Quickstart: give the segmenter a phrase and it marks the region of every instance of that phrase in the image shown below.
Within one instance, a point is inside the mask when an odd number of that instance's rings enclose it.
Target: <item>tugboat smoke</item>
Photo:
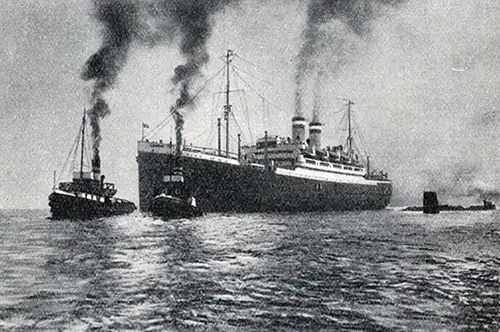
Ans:
[[[186,62],[180,65],[175,68],[172,82],[176,85],[180,87],[180,95],[177,99],[174,106],[171,107],[171,113],[175,119],[177,148],[179,153],[182,142],[181,132],[183,127],[183,116],[180,110],[186,106],[190,106],[193,102],[193,98],[190,93],[190,88],[193,81],[199,73],[201,67],[209,61],[209,56],[206,46],[207,41],[212,33],[212,25],[213,15],[227,6],[232,3],[236,3],[238,0],[212,0],[208,1],[194,0],[175,0],[165,1],[158,1],[158,12],[164,17],[164,21],[169,22],[175,27],[180,38],[180,51]]]
[[[101,98],[97,98],[93,106],[89,111],[90,124],[92,129],[93,154],[92,163],[92,171],[100,174],[100,159],[99,150],[101,139],[101,133],[100,125],[99,121],[110,113],[109,107],[105,101]]]
[[[310,0],[308,7],[306,26],[303,32],[303,43],[298,56],[298,60],[295,77],[296,82],[295,105],[296,109],[295,116],[303,116],[303,99],[306,76],[317,69],[314,62],[321,52],[321,48],[325,46],[335,48],[339,46],[321,42],[324,34],[321,30],[322,26],[327,23],[336,20],[345,24],[348,29],[342,30],[346,33],[352,33],[358,35],[364,35],[370,32],[370,21],[381,11],[377,10],[384,5],[395,6],[408,0],[353,0],[349,1],[343,0]],[[349,36],[340,36],[347,38]]]
[[[82,75],[83,80],[95,80],[91,100],[93,106],[89,113],[91,120],[94,155],[92,165],[99,167],[100,125],[100,120],[109,114],[110,110],[103,97],[103,93],[110,89],[115,82],[120,71],[125,65],[130,47],[133,41],[152,46],[178,40],[181,53],[185,59],[185,63],[175,67],[172,83],[180,88],[180,95],[170,110],[176,122],[176,128],[182,131],[183,121],[181,109],[192,104],[193,100],[190,94],[191,85],[201,67],[207,63],[209,59],[206,43],[212,32],[213,16],[228,5],[240,0],[154,0],[147,2],[136,0],[94,0],[94,15],[103,28],[103,38],[101,48],[87,60]]]
[[[99,50],[88,59],[84,66],[82,74],[82,79],[87,80],[95,80],[91,97],[92,107],[88,112],[90,120],[93,150],[92,165],[92,171],[100,172],[100,159],[99,152],[101,137],[100,120],[109,114],[110,110],[106,102],[103,98],[103,93],[110,89],[115,82],[120,71],[126,63],[128,51],[131,43],[134,38],[134,34],[138,27],[138,16],[136,7],[131,1],[117,0],[94,0],[95,16],[103,27],[103,37],[102,44]]]

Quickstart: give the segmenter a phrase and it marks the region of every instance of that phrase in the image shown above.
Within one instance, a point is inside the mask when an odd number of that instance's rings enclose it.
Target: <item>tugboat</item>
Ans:
[[[150,210],[153,215],[159,217],[166,219],[181,218],[188,218],[200,216],[203,214],[202,209],[197,206],[195,198],[191,193],[184,181],[184,179],[181,168],[175,168],[172,173],[164,177],[165,187],[160,194],[155,196],[151,201]]]
[[[92,160],[92,171],[84,171],[85,130],[86,120],[86,112],[84,111],[81,130],[81,143],[80,166],[79,171],[73,172],[73,178],[71,182],[60,182],[49,196],[49,205],[51,209],[52,219],[90,219],[126,214],[133,212],[136,208],[134,203],[124,199],[114,197],[117,191],[112,183],[104,182],[105,176],[100,174],[100,159]],[[77,147],[75,146],[75,155]]]

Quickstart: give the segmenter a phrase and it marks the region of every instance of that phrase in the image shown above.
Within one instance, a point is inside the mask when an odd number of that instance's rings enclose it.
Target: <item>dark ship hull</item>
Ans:
[[[182,166],[185,184],[198,202],[198,206],[207,212],[277,212],[349,210],[374,210],[383,209],[388,206],[392,193],[392,185],[386,173],[381,172],[377,175],[370,171],[369,158],[365,169],[353,144],[351,112],[352,101],[348,100],[347,109],[348,134],[345,145],[331,146],[321,146],[322,123],[319,119],[319,104],[314,105],[312,119],[309,125],[309,137],[306,139],[306,119],[298,108],[292,120],[292,137],[269,136],[266,130],[264,137],[257,139],[255,145],[241,147],[241,137],[238,133],[238,155],[231,154],[229,140],[231,136],[229,131],[232,108],[230,101],[230,65],[235,54],[229,49],[226,54],[226,101],[224,107],[225,135],[226,141],[224,154],[222,149],[221,118],[218,119],[218,135],[217,150],[187,146],[182,138],[183,118],[179,108],[184,107],[181,102],[169,110],[175,122],[176,145],[145,141],[138,142],[139,202],[141,211],[150,211],[154,197],[160,194],[176,166]]]
[[[154,197],[150,205],[150,209],[153,215],[159,217],[167,219],[180,218],[188,218],[200,216],[204,213],[200,209],[190,204],[185,200],[167,195],[160,195],[155,197]]]
[[[49,195],[49,206],[50,206],[53,219],[88,219],[99,218],[127,214],[135,211],[136,207],[134,203],[123,199],[113,198],[109,200],[100,199],[102,200],[93,199],[90,197],[81,197],[83,194],[76,196],[72,193],[68,193],[57,190]]]
[[[169,173],[176,162],[182,163],[185,180],[191,187],[200,207],[206,212],[280,212],[350,210],[379,210],[388,206],[392,193],[391,181],[370,180],[359,177],[346,176],[344,180],[337,181],[316,179],[312,177],[295,175],[293,171],[274,169],[266,169],[257,165],[240,165],[237,161],[215,156],[210,157],[182,152],[182,156],[178,157],[154,147],[155,143],[139,142],[138,162],[139,178],[139,206],[142,211],[149,211],[154,197],[161,191],[163,174]]]
[[[117,191],[113,183],[104,182],[105,176],[100,174],[100,159],[98,150],[95,146],[93,147],[94,155],[92,159],[92,167],[91,171],[85,170],[84,164],[86,116],[87,112],[84,110],[82,119],[81,132],[76,140],[81,141],[80,156],[80,166],[79,171],[74,171],[72,181],[66,182],[61,182],[55,187],[55,172],[54,175],[54,186],[53,191],[49,196],[49,204],[53,219],[88,219],[105,217],[130,213],[136,209],[135,204],[129,201],[114,197]],[[76,153],[78,144],[75,144],[72,152]]]

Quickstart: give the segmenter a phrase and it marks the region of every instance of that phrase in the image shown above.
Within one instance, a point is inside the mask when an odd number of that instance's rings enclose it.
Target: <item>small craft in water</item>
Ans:
[[[151,201],[150,210],[153,215],[156,216],[167,219],[180,218],[189,218],[203,215],[202,210],[196,204],[195,198],[191,193],[187,186],[184,182],[184,178],[181,169],[178,168],[171,174],[164,176],[164,180],[165,186],[161,193],[155,196]]]
[[[60,182],[57,187],[55,186],[52,193],[49,196],[49,204],[53,219],[89,219],[130,213],[137,209],[135,204],[127,200],[113,197],[117,191],[112,183],[104,182],[105,176],[100,174],[100,157],[92,159],[92,171],[84,171],[85,129],[85,112],[84,112],[81,131],[81,141],[80,170],[73,172],[73,178],[71,182]]]
[[[436,192],[430,191],[425,191],[423,195],[423,213],[430,214],[435,214],[439,213],[440,209]]]
[[[413,206],[404,208],[402,211],[412,211],[410,212],[420,211],[424,213],[432,214],[436,214],[442,211],[481,211],[496,210],[496,205],[491,201],[483,200],[483,205],[473,205],[468,207],[464,207],[461,205],[448,205],[450,204],[439,205],[436,192],[429,191],[425,191],[423,197],[423,206]]]

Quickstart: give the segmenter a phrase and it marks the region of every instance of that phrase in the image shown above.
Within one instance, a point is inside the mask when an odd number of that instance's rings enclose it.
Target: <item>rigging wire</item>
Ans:
[[[71,168],[69,169],[64,168],[67,171],[66,176],[70,176],[71,171],[74,171],[76,167],[75,165],[77,157],[78,150],[78,144],[80,140],[81,135],[81,131],[82,125],[80,125],[80,128],[77,135],[76,140],[73,144],[71,149],[69,153],[72,154],[71,157]],[[67,165],[63,166],[66,167],[66,166]]]
[[[215,92],[213,93],[212,94],[212,112],[210,118],[211,119],[213,119],[216,114],[218,113],[217,118],[217,119],[221,119],[224,117],[219,113],[221,112],[217,113],[217,109],[223,110],[223,104],[221,101],[222,96],[224,92]],[[215,128],[217,128],[217,122],[216,120],[215,125],[210,126],[211,131],[210,132],[208,139],[208,146],[211,146],[213,138],[216,134],[215,132]],[[219,80],[220,86],[224,86],[224,83],[226,79],[226,75],[225,70],[220,70],[219,73],[220,75]],[[225,69],[226,64],[224,60],[224,67],[221,69]],[[222,60],[222,57],[218,58]]]
[[[248,105],[246,101],[247,101],[246,94],[245,90],[243,90],[243,94],[246,96],[244,97],[245,103],[245,109],[246,111],[244,113],[246,119],[248,132],[250,137],[250,142],[252,142],[254,141],[254,137],[250,124],[250,118],[248,110]]]
[[[173,114],[170,112],[169,112],[167,117],[158,125],[149,133],[145,135],[145,139],[148,139],[157,135],[160,130],[164,128],[167,123],[169,123],[169,120],[173,119]]]
[[[232,134],[229,135],[230,141],[230,142],[235,143],[237,143],[237,135],[235,136]]]
[[[207,86],[207,84],[211,81],[225,69],[225,66],[220,69],[213,75],[206,80],[203,85],[186,103],[190,103],[194,101],[202,91],[204,91]],[[172,112],[169,112],[168,116],[147,135],[146,134],[147,138],[150,138],[156,135],[162,129],[163,129],[166,124],[172,117],[173,120],[173,116]]]
[[[242,129],[236,117],[233,112],[231,112],[232,118],[233,116],[234,121],[239,129],[241,134],[242,130]],[[247,142],[247,140],[246,140],[244,135],[241,135],[244,137],[242,137],[244,142]]]
[[[206,146],[208,147],[212,146],[213,140],[215,135],[215,131],[213,130],[211,130],[206,141],[207,142]],[[211,124],[210,127],[212,129],[218,125],[216,124]]]
[[[91,165],[91,158],[90,156],[92,155],[90,149],[91,151],[91,145],[89,144],[84,145],[85,151],[84,155],[86,160],[87,165]],[[90,134],[87,130],[86,132],[86,142],[91,142],[91,139]]]
[[[337,124],[337,126],[335,132],[339,133],[338,134],[338,138],[337,142],[340,142],[340,144],[343,144],[344,138],[344,132],[348,130],[343,127],[344,126],[346,115],[347,112],[344,111],[340,121]]]
[[[259,78],[255,75],[248,72],[233,64],[231,64],[231,66],[232,68],[237,70],[247,75],[256,79],[261,82],[266,84],[270,86],[273,86],[273,84],[267,81],[263,80]]]
[[[356,114],[353,114],[353,120],[355,124],[357,137],[359,137],[360,147],[358,144],[358,149],[364,151],[362,152],[366,155],[364,156],[369,156],[365,139],[363,133],[359,128],[361,128],[359,125],[360,122],[358,120]],[[357,139],[356,142],[358,141]]]
[[[248,60],[242,57],[238,54],[237,53],[233,53],[234,55],[235,56],[245,62],[253,66],[263,72],[265,72],[265,68],[264,70],[263,68]]]
[[[204,131],[195,137],[194,138],[195,140],[201,137],[207,133],[209,131],[210,131],[212,126],[208,126]]]
[[[223,109],[223,102],[221,102],[222,95],[226,92],[222,91],[220,92],[216,92],[212,93],[212,98],[210,119],[213,119],[217,113],[217,109]],[[212,145],[213,138],[215,135],[215,128],[217,128],[217,123],[209,126],[210,131],[205,142],[207,142],[207,147]],[[220,81],[219,79],[220,86],[225,86],[226,74],[225,70],[219,70],[217,74],[220,74]],[[220,69],[225,69],[226,64],[225,60],[225,56],[223,57],[219,57],[219,59],[224,61],[224,66]],[[217,119],[223,119],[223,114],[218,113]],[[201,134],[196,137],[202,136]]]
[[[68,154],[59,174],[59,176],[57,178],[57,182],[59,182],[63,173],[66,169],[69,163],[70,158],[73,153],[73,160],[75,159],[74,155],[75,155],[78,149],[78,142],[80,141],[82,126],[81,124],[78,131],[78,134],[75,140],[72,145],[71,149]],[[74,161],[72,165],[74,169]]]
[[[239,78],[255,93],[264,100],[270,105],[283,112],[285,111],[278,106],[268,100],[261,94],[251,85],[243,79],[239,73],[235,71],[235,75]]]
[[[238,82],[238,81],[235,82],[236,90],[238,92],[242,92],[242,94],[236,94],[238,95],[239,101],[242,107],[243,113],[244,116],[248,126],[250,136],[252,136],[252,133],[249,125],[250,121],[249,116],[248,105],[246,101],[246,97],[245,90],[243,89],[239,89]],[[234,112],[231,112],[233,116],[233,117],[237,124],[243,139],[246,142],[248,142],[245,134],[243,130],[237,120]],[[234,66],[231,66],[233,73],[236,73]]]
[[[275,86],[271,82],[261,79],[255,75],[249,72],[242,69],[236,65],[232,64],[233,70],[237,76],[257,94],[261,98],[263,107],[262,106],[263,115],[267,123],[269,118],[269,105],[275,107],[279,110],[283,112],[283,110],[279,107],[270,102],[248,84],[236,71],[238,71],[254,78],[261,82],[266,84],[270,86]],[[245,62],[260,70],[262,72],[266,72],[263,68],[248,60],[242,57],[238,54],[234,55],[244,62]],[[253,142],[253,134],[251,130],[250,123],[249,119],[247,119],[248,129]],[[245,114],[248,115],[248,113]]]
[[[221,102],[222,93],[218,92],[212,94],[212,109],[210,117],[210,119],[213,119],[217,112],[217,110],[222,103]],[[212,139],[215,134],[215,128],[217,128],[217,124],[216,122],[214,127],[214,125],[209,126],[211,130],[208,136],[208,146],[211,146],[212,142]],[[225,71],[221,71],[220,74],[220,86],[224,86],[225,76]],[[221,118],[223,117],[219,115],[217,118]],[[224,109],[221,105],[220,109]]]
[[[207,146],[211,146],[212,143],[211,138],[213,134],[214,130],[214,126],[212,124],[207,128],[210,130],[208,135],[206,139],[205,137],[205,145]],[[210,109],[210,115],[209,119],[213,119],[216,112],[216,108],[212,107]],[[215,94],[212,94],[212,101],[211,105],[215,105],[215,98],[216,98]]]

